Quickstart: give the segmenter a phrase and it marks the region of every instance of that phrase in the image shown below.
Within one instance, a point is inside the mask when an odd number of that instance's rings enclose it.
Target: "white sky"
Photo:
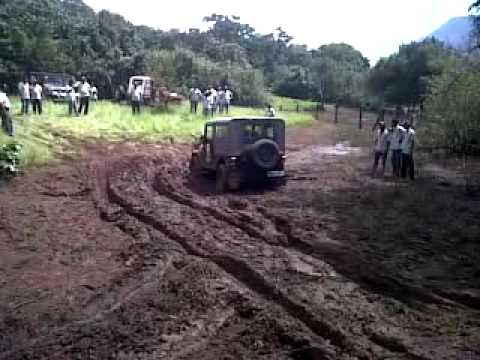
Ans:
[[[193,1],[189,0],[135,0],[131,1],[115,0],[83,0],[97,11],[104,9],[123,15],[129,21],[137,25],[145,25],[164,30],[175,28],[183,30],[194,27],[204,28],[202,18],[213,13],[240,16],[242,22],[250,24],[260,33],[272,33],[276,27],[280,26],[294,37],[294,43],[306,44],[312,49],[324,44],[336,42],[347,42],[359,50],[374,63],[380,57],[389,55],[398,49],[399,45],[427,36],[452,17],[467,15],[469,5],[475,0],[296,0],[292,2],[284,0],[242,0],[238,1],[224,0]]]

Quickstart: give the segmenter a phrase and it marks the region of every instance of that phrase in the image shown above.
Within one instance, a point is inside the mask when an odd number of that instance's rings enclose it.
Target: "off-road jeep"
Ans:
[[[280,184],[285,182],[285,125],[284,120],[278,118],[262,117],[240,117],[236,118],[224,118],[207,121],[204,128],[204,134],[200,136],[194,145],[190,162],[190,169],[192,173],[205,172],[214,172],[216,176],[216,183],[217,191],[236,190],[247,182],[269,181]]]

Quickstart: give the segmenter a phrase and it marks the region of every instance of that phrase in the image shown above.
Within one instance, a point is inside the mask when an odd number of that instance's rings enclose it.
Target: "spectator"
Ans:
[[[13,127],[12,120],[10,114],[10,112],[11,104],[6,93],[1,91],[0,92],[0,113],[2,125],[2,128],[8,136],[13,136]]]
[[[229,113],[229,109],[230,107],[231,101],[233,98],[233,94],[231,90],[226,87],[225,88],[225,110],[227,114]]]
[[[132,112],[135,116],[135,112],[136,113],[140,114],[140,105],[142,101],[143,96],[143,92],[141,84],[141,82],[137,82],[134,84],[134,88],[132,92],[132,97],[131,101],[132,107]]]
[[[265,112],[265,116],[268,117],[275,117],[276,115],[276,114],[275,110],[271,104],[268,104]]]
[[[405,130],[399,123],[398,119],[394,119],[392,124],[392,128],[390,132],[391,159],[392,165],[393,176],[399,177],[401,168],[402,148],[402,142],[405,134]]]
[[[218,94],[216,89],[213,87],[211,87],[210,92],[211,99],[210,104],[211,108],[210,109],[212,116],[216,111],[217,107],[217,103],[218,97],[217,99]]]
[[[98,90],[96,86],[92,82],[91,91],[90,89],[91,96],[93,101],[97,101],[98,99]]]
[[[79,114],[81,114],[83,109],[84,109],[84,115],[88,114],[90,95],[92,94],[90,93],[91,89],[90,85],[87,80],[83,75],[82,80],[80,87],[80,99]]]
[[[68,85],[67,88],[67,98],[69,107],[68,108],[69,115],[73,114],[78,115],[77,105],[78,99],[78,94],[75,89],[73,80],[70,80]]]
[[[203,112],[204,116],[208,116],[210,111],[209,106],[208,98],[209,94],[209,93],[208,89],[205,93],[202,94],[202,98]]]
[[[190,96],[190,107],[191,113],[197,113],[198,105],[198,104],[202,97],[202,95],[201,91],[197,88],[193,89],[191,89]]]
[[[406,178],[408,171],[409,178],[414,181],[415,176],[415,172],[413,154],[414,149],[415,145],[415,131],[408,122],[405,125],[405,133],[404,138],[402,144],[402,153],[401,174],[402,178]]]
[[[216,106],[216,97],[217,96],[213,95],[217,93],[215,92],[210,91],[209,95],[207,96],[208,110],[209,114],[213,117],[215,112]]]
[[[6,83],[4,83],[2,84],[2,88],[1,92],[2,91],[6,94],[8,94],[8,87]]]
[[[374,163],[372,171],[372,176],[375,176],[377,171],[378,165],[380,158],[382,161],[382,176],[383,176],[385,168],[388,152],[388,143],[389,131],[385,128],[385,124],[382,120],[378,124],[378,128],[375,133],[374,142]]]
[[[19,85],[19,90],[21,102],[21,113],[24,114],[28,114],[29,109],[30,97],[30,85],[28,79],[25,79],[22,84],[21,82]]]
[[[220,113],[223,114],[225,108],[226,100],[225,91],[222,89],[220,89],[217,94],[218,104],[218,108]]]
[[[33,113],[36,114],[41,115],[42,113],[42,94],[43,90],[41,85],[35,80],[33,84],[32,91],[32,103]]]

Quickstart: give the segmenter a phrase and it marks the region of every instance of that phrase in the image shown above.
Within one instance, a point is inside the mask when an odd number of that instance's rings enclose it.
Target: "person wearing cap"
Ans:
[[[84,111],[84,115],[87,115],[88,113],[90,97],[91,93],[90,94],[91,89],[90,85],[87,80],[85,76],[84,77],[83,75],[82,80],[80,87],[80,99],[79,114],[81,114],[83,109]]]
[[[405,126],[405,133],[404,138],[402,143],[402,147],[401,174],[402,178],[406,178],[408,173],[409,178],[414,181],[415,176],[415,172],[413,154],[415,146],[415,130],[411,127],[410,123],[406,122],[404,128]]]
[[[6,93],[2,91],[0,91],[0,112],[2,127],[6,134],[10,136],[13,136],[13,127],[12,120],[10,114],[11,103]]]
[[[392,127],[390,131],[390,139],[391,159],[393,176],[399,177],[401,168],[402,148],[402,144],[404,136],[406,131],[405,128],[400,125],[398,119],[394,119],[392,123]]]
[[[388,152],[389,137],[389,133],[385,126],[385,124],[382,120],[378,124],[378,128],[375,132],[374,141],[374,162],[372,170],[372,176],[375,176],[377,171],[379,161],[382,160],[382,176],[383,176],[385,168]]]

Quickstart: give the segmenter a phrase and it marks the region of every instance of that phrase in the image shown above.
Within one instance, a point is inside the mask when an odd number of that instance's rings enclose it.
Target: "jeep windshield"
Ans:
[[[255,124],[249,123],[248,124],[244,124],[242,128],[243,132],[243,143],[250,144],[254,143],[260,139],[266,139],[275,140],[275,132],[274,125],[270,123],[259,123]]]

